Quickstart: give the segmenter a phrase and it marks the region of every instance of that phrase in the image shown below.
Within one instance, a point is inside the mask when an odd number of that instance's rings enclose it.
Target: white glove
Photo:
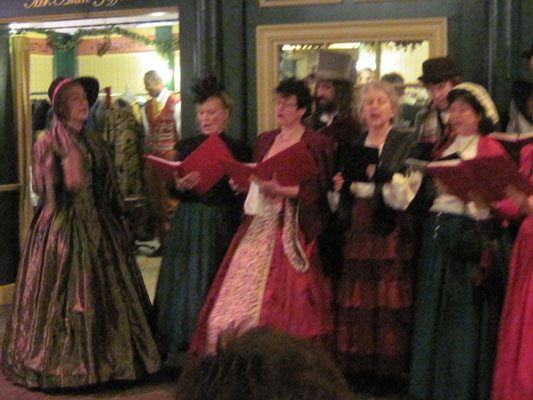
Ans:
[[[352,194],[358,198],[369,198],[373,196],[375,188],[375,184],[372,182],[353,182],[350,186],[350,190]]]
[[[329,207],[331,211],[331,212],[335,212],[337,210],[340,200],[340,192],[331,191],[327,191],[327,199]]]
[[[414,198],[419,189],[422,182],[423,174],[419,171],[415,171],[407,175],[404,175],[400,173],[395,173],[391,181],[383,185],[382,193],[385,204],[394,209],[402,211],[407,208]]]

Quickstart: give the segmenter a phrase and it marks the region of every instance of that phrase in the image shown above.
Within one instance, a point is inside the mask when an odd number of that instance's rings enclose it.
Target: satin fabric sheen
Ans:
[[[79,150],[71,156],[82,156],[84,185],[72,190],[66,188],[62,160],[69,156],[69,149],[62,148],[52,133],[53,129],[37,138],[33,151],[34,186],[41,198],[29,230],[20,263],[10,317],[3,342],[1,365],[4,375],[13,382],[31,388],[57,388],[85,386],[112,380],[133,380],[147,374],[156,372],[160,367],[160,357],[152,335],[149,320],[151,305],[126,232],[119,215],[118,187],[111,160],[100,137],[88,130],[72,134],[73,145]]]

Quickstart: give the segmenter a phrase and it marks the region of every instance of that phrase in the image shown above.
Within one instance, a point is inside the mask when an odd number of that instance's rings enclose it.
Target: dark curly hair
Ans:
[[[498,127],[491,119],[487,117],[485,108],[483,106],[478,100],[470,91],[462,89],[453,89],[447,94],[447,99],[450,105],[455,101],[459,99],[470,105],[479,116],[481,116],[481,120],[479,121],[478,128],[480,134],[485,135],[496,131]]]
[[[310,114],[313,98],[309,89],[304,80],[297,79],[293,77],[287,78],[281,81],[275,89],[275,93],[280,96],[286,98],[292,96],[296,96],[298,109],[306,108],[306,111],[302,117],[302,119],[306,118]]]
[[[224,108],[231,110],[233,105],[232,101],[225,91],[224,84],[218,80],[215,76],[210,74],[200,79],[196,80],[192,87],[192,91],[194,95],[193,103],[197,104],[201,104],[211,97],[216,97],[220,99]]]
[[[219,343],[216,353],[197,360],[193,360],[186,365],[177,385],[176,399],[183,400],[223,399],[228,400],[350,400],[354,399],[346,381],[330,357],[310,342],[266,327],[257,327],[241,335],[233,334],[223,343]]]

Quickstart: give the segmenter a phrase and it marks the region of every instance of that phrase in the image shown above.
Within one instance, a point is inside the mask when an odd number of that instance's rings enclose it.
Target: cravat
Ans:
[[[157,99],[153,99],[153,117],[156,118],[158,117],[162,109],[161,103]]]

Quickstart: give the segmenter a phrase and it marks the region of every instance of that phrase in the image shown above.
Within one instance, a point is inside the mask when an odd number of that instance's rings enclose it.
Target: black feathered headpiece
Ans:
[[[220,95],[224,91],[224,87],[223,83],[218,81],[214,75],[209,75],[201,79],[197,79],[192,87],[192,89],[194,96],[194,103],[200,104],[206,101],[209,97],[216,96]]]

